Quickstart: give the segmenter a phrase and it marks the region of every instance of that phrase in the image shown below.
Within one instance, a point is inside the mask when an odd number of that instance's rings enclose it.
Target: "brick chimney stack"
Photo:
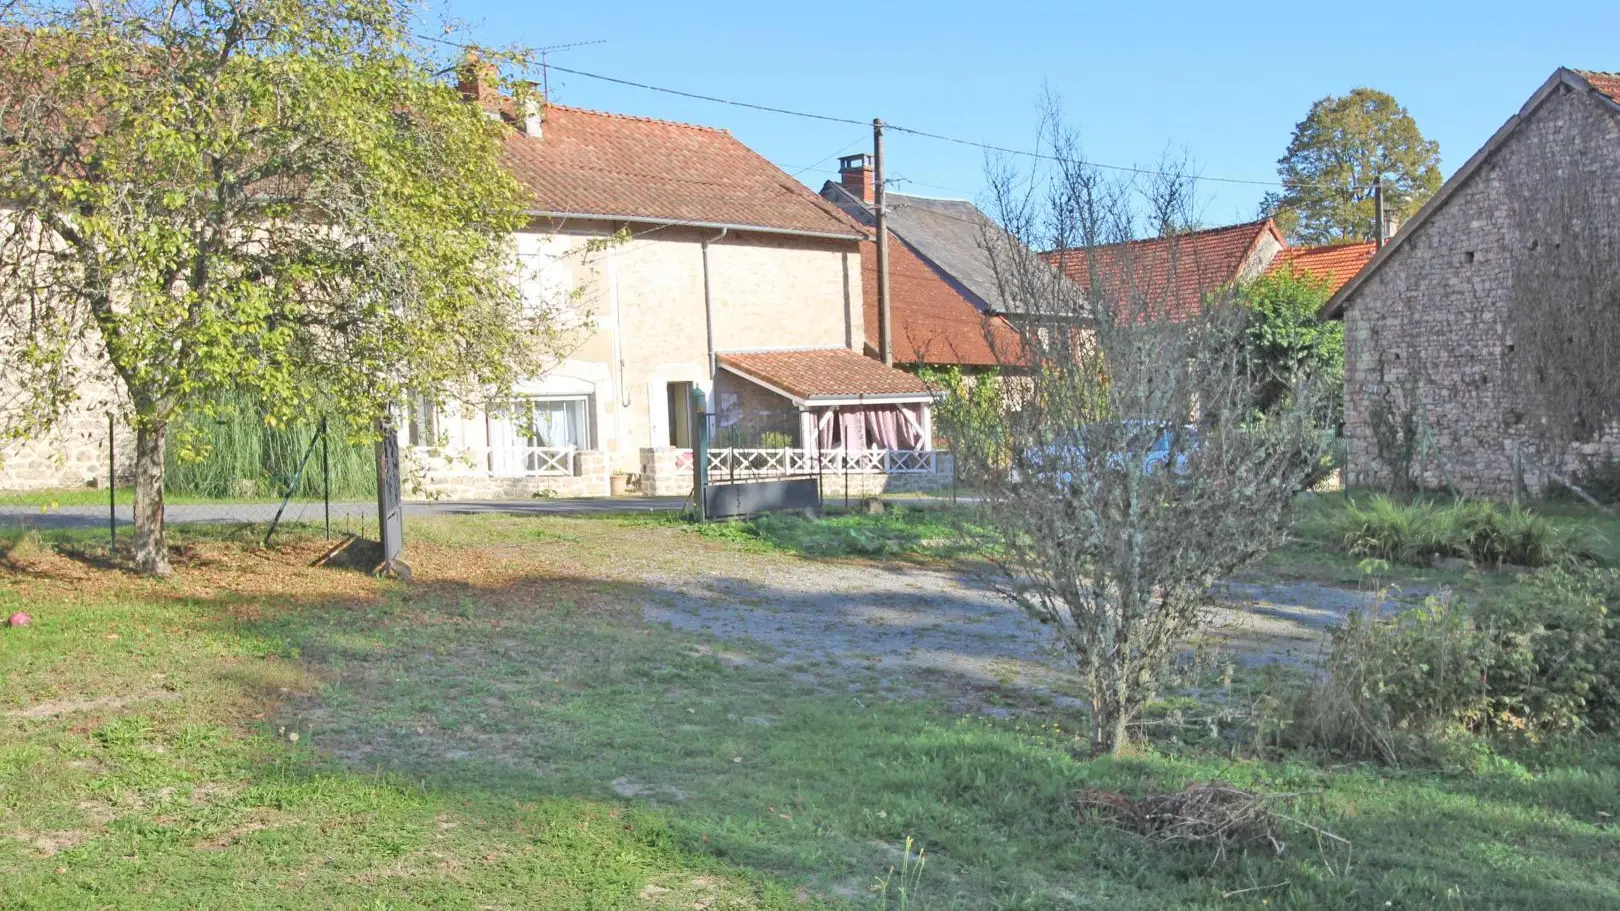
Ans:
[[[875,202],[873,161],[871,154],[859,154],[840,158],[840,183],[847,191],[869,206]]]
[[[458,70],[458,89],[463,96],[488,108],[500,103],[500,95],[497,83],[498,71],[496,65],[480,58],[474,53],[469,51]]]

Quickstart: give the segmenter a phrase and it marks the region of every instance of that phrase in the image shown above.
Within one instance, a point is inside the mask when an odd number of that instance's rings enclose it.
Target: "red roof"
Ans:
[[[928,387],[917,377],[851,350],[838,349],[725,353],[717,355],[718,363],[734,372],[784,392],[798,400],[825,397],[928,395]]]
[[[1354,242],[1348,243],[1283,249],[1267,270],[1270,275],[1290,268],[1298,273],[1315,275],[1328,279],[1327,292],[1331,295],[1352,278],[1375,254],[1377,247],[1374,242]]]
[[[1620,104],[1620,73],[1594,71],[1574,70],[1574,72],[1583,78],[1595,89]]]
[[[1082,288],[1090,287],[1092,262],[1096,267],[1098,279],[1106,288],[1110,286],[1133,308],[1174,319],[1193,315],[1201,309],[1206,294],[1231,283],[1252,276],[1257,270],[1252,256],[1265,236],[1269,233],[1281,247],[1285,242],[1269,218],[1254,222],[1118,244],[1057,250],[1043,255]]]
[[[532,194],[535,207],[545,213],[614,217],[632,220],[689,222],[857,237],[864,234],[851,219],[723,130],[554,105],[546,105],[540,135],[534,138],[517,130],[505,140],[505,162]]]
[[[985,367],[1013,362],[1020,345],[1018,336],[1004,318],[983,313],[944,276],[898,237],[891,235],[888,247],[891,314],[894,323],[893,354],[896,363]],[[880,346],[878,307],[876,244],[870,241],[861,244],[866,343],[875,352]]]

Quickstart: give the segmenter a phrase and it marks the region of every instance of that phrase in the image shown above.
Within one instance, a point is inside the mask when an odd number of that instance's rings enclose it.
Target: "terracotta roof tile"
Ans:
[[[723,130],[547,104],[539,137],[516,131],[507,138],[504,151],[507,164],[531,193],[535,208],[547,212],[650,220],[738,225],[777,230],[860,236],[864,233],[851,219]]]
[[[1616,102],[1620,104],[1620,73],[1594,71],[1574,70],[1575,73],[1587,81],[1593,88]]]
[[[890,292],[894,356],[896,363],[985,367],[1017,361],[1019,337],[1004,318],[983,313],[946,278],[914,252],[902,238],[891,236],[889,246]],[[875,242],[864,242],[861,249],[866,345],[875,352],[880,346],[878,314],[877,270]]]
[[[926,395],[930,390],[919,378],[848,349],[816,349],[811,350],[728,353],[718,354],[719,364],[746,377],[756,379],[802,400],[818,397],[867,395]]]
[[[1330,296],[1351,279],[1375,254],[1377,247],[1373,242],[1349,243],[1284,249],[1273,261],[1267,272],[1272,275],[1288,268],[1302,274],[1312,274],[1326,278],[1329,282],[1327,290]]]
[[[1044,256],[1084,289],[1090,284],[1090,265],[1094,258],[1100,280],[1104,285],[1117,284],[1121,295],[1175,320],[1198,313],[1206,293],[1243,278],[1250,263],[1250,255],[1265,234],[1271,233],[1280,245],[1283,240],[1269,219],[1259,221],[1176,235],[1095,247],[1089,252],[1084,248],[1051,251]]]

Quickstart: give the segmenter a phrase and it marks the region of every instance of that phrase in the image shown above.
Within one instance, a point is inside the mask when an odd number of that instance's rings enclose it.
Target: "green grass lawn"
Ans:
[[[1467,775],[1237,758],[1229,750],[1160,744],[1126,760],[1081,756],[1076,717],[1033,703],[1007,719],[959,715],[928,693],[894,700],[851,688],[877,671],[773,664],[746,642],[710,642],[642,622],[640,604],[660,596],[653,576],[642,584],[596,570],[606,559],[633,564],[681,547],[699,573],[726,559],[801,561],[802,537],[707,538],[642,520],[488,517],[413,522],[414,586],[306,565],[325,542],[295,538],[269,553],[216,537],[185,539],[175,581],[146,581],[14,534],[0,563],[0,613],[29,610],[34,625],[0,632],[0,908],[754,908],[883,907],[874,886],[915,838],[929,858],[910,908],[1620,908],[1620,748],[1610,741],[1483,762]],[[1076,815],[1070,801],[1082,786],[1144,794],[1213,778],[1264,792],[1304,792],[1291,813],[1352,842],[1348,852],[1291,828],[1285,857],[1261,851],[1216,858],[1206,849],[1157,846]]]

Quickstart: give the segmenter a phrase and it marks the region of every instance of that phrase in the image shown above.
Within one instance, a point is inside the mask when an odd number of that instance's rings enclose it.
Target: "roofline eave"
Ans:
[[[1350,297],[1390,256],[1475,175],[1487,159],[1495,153],[1530,115],[1552,96],[1555,89],[1561,85],[1576,89],[1593,87],[1582,76],[1566,67],[1559,67],[1532,95],[1439,189],[1366,264],[1319,309],[1318,318],[1324,321],[1342,318]],[[1593,89],[1590,93],[1596,95],[1619,115],[1620,104]]]
[[[931,392],[907,393],[883,393],[825,394],[797,395],[777,385],[733,365],[721,362],[718,368],[790,400],[796,406],[802,408],[857,404],[875,405],[880,404],[924,404],[934,402],[935,396]]]
[[[561,211],[531,209],[525,211],[526,216],[565,220],[572,219],[606,221],[618,221],[645,224],[771,234],[839,240],[858,241],[865,239],[864,235],[852,233],[823,232],[733,223],[701,221],[606,213],[565,212]]]

